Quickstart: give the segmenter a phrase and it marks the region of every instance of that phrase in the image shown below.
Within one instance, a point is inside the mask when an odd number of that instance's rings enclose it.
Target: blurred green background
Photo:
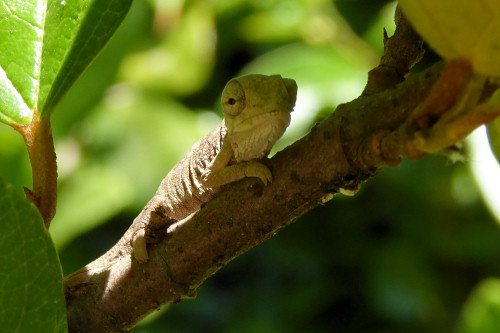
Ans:
[[[117,241],[155,191],[162,178],[196,141],[219,123],[221,114],[218,100],[223,87],[230,78],[247,73],[280,74],[298,81],[299,94],[290,129],[278,145],[278,150],[303,136],[315,122],[327,116],[335,106],[358,96],[363,89],[368,70],[376,65],[382,52],[383,27],[392,35],[395,2],[381,0],[198,0],[136,0],[128,16],[112,40],[79,80],[55,111],[52,120],[59,167],[60,185],[57,213],[50,231],[59,252],[65,276],[103,253]],[[367,183],[355,197],[340,196],[303,216],[270,240],[239,257],[208,280],[199,291],[197,298],[166,307],[147,318],[136,328],[135,332],[401,332],[495,332],[500,324],[500,286],[495,278],[500,276],[500,229],[486,208],[470,170],[471,161],[452,164],[446,156],[432,156],[416,162],[403,162],[401,166],[387,170]],[[0,126],[0,174],[17,187],[32,185],[29,163],[21,136],[8,126]]]

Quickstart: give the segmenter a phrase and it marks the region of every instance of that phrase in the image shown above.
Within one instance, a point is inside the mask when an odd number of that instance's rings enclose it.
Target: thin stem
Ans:
[[[35,115],[32,122],[26,126],[15,128],[23,135],[29,156],[32,169],[33,181],[33,190],[25,189],[26,194],[30,201],[37,206],[43,218],[46,228],[48,229],[51,221],[55,214],[57,198],[57,167],[51,127],[49,118],[40,118]]]

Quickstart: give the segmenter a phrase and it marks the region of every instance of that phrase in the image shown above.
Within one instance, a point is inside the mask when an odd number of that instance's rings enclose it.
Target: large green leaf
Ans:
[[[43,221],[35,206],[29,203],[25,195],[0,179],[0,324],[2,332],[66,332],[66,313],[62,282],[62,274],[58,257],[51,239],[44,226]]]
[[[127,13],[132,0],[4,0],[0,7],[0,121],[13,125],[24,125],[30,122],[35,111],[43,117],[49,116],[57,103],[91,61],[105,45]]]

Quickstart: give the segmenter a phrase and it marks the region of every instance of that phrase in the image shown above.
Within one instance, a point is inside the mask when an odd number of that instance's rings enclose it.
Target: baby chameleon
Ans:
[[[293,79],[283,78],[279,75],[268,76],[255,74],[244,76],[230,80],[224,88],[221,98],[224,116],[222,123],[210,133],[195,143],[190,151],[164,178],[154,196],[135,220],[133,224],[139,226],[132,238],[134,257],[140,262],[148,261],[147,243],[152,242],[150,234],[154,228],[146,224],[156,220],[154,214],[160,214],[163,220],[178,221],[197,211],[203,203],[207,202],[220,190],[221,186],[248,177],[258,177],[265,185],[273,180],[269,168],[257,160],[267,156],[275,143],[284,133],[290,122],[290,115],[296,102],[297,86]]]

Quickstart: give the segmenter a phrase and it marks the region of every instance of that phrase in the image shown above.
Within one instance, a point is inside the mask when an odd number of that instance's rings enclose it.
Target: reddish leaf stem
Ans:
[[[30,125],[17,127],[16,130],[22,134],[26,145],[29,156],[32,169],[33,181],[33,190],[25,189],[26,194],[30,201],[37,206],[43,218],[46,228],[48,229],[51,221],[55,214],[57,198],[57,171],[56,156],[54,148],[50,118],[40,118],[35,113],[34,117]]]

